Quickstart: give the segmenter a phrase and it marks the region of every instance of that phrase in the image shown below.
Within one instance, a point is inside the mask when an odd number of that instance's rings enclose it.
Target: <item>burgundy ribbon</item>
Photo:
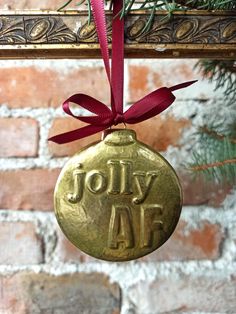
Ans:
[[[101,102],[94,98],[84,94],[76,94],[67,99],[63,104],[63,109],[65,113],[79,120],[88,124],[87,126],[71,131],[51,137],[49,140],[60,144],[68,143],[91,135],[99,132],[119,123],[135,124],[141,122],[157,115],[169,107],[174,102],[175,98],[172,92],[179,89],[186,88],[197,81],[192,81],[179,84],[169,88],[163,87],[152,92],[132,105],[126,112],[123,112],[123,92],[124,70],[124,18],[120,20],[119,13],[123,5],[123,0],[114,0],[113,9],[112,38],[112,65],[110,69],[108,42],[107,37],[105,13],[103,0],[91,0],[92,9],[95,22],[105,68],[111,89],[111,109]],[[75,116],[70,109],[70,102],[74,103],[89,111],[95,115],[89,116]]]

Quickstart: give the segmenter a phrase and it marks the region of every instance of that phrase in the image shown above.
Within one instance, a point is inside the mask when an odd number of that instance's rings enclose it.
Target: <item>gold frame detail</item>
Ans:
[[[218,11],[214,12],[206,11],[195,11],[175,12],[170,19],[167,17],[167,13],[162,11],[156,13],[151,28],[147,31],[142,31],[149,15],[146,11],[139,11],[131,14],[126,18],[125,27],[125,56],[128,58],[196,58],[227,59],[236,60],[236,16],[235,12],[225,11]],[[2,11],[0,14],[0,59],[16,59],[39,58],[53,59],[58,58],[71,58],[75,59],[92,58],[101,58],[97,35],[93,21],[89,25],[87,22],[87,11],[67,11],[63,12],[47,11]],[[111,42],[111,14],[107,11],[108,38]]]

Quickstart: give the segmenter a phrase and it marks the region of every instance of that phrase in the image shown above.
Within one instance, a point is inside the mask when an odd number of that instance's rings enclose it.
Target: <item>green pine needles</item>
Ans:
[[[234,60],[230,61],[212,60],[203,60],[198,62],[196,66],[200,68],[201,72],[206,79],[207,77],[210,82],[215,82],[216,84],[216,90],[222,88],[224,89],[224,93],[225,99],[226,101],[229,105],[234,103],[235,106],[236,96],[236,64]]]
[[[198,147],[194,153],[192,163],[189,164],[189,168],[196,173],[204,173],[207,178],[214,179],[218,182],[226,182],[236,185],[236,105],[236,66],[235,61],[203,60],[204,61],[199,61],[197,65],[205,77],[210,81],[214,81],[216,84],[216,90],[223,88],[224,92],[222,102],[222,110],[227,111],[227,109],[235,109],[229,111],[232,113],[231,120],[223,119],[222,121],[218,121],[217,112],[212,111],[211,117],[207,117],[208,120],[215,121],[212,123],[209,122],[199,129],[199,140]]]
[[[226,130],[225,133],[219,133],[220,127],[209,126],[205,125],[199,129],[199,148],[193,153],[192,158],[192,162],[188,166],[189,169],[195,173],[203,173],[207,179],[214,180],[219,183],[220,182],[226,182],[232,184],[236,184],[236,137],[231,137]]]

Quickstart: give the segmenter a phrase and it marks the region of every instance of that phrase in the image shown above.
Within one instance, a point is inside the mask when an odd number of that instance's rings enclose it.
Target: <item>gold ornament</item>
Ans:
[[[182,205],[182,191],[177,175],[168,162],[159,154],[146,145],[138,141],[134,130],[122,129],[106,130],[102,141],[91,145],[81,150],[70,159],[62,170],[56,185],[54,198],[56,217],[61,228],[69,240],[82,251],[96,258],[111,261],[126,261],[138,258],[150,253],[162,245],[171,236],[178,222]]]

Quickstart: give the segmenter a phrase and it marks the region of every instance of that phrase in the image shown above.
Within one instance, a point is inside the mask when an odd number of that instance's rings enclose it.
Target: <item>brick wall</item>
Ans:
[[[5,60],[0,62],[0,252],[0,314],[52,313],[75,314],[81,313],[104,314],[116,313],[129,314],[185,313],[236,313],[236,278],[235,274],[236,260],[236,193],[227,186],[206,183],[201,177],[194,181],[184,169],[183,163],[189,160],[193,148],[197,146],[195,131],[211,111],[217,120],[224,117],[229,120],[232,114],[229,110],[223,111],[221,102],[222,92],[214,92],[214,85],[208,83],[201,78],[201,74],[192,70],[196,60],[127,60],[125,64],[125,92],[126,104],[130,104],[155,88],[164,85],[176,84],[181,81],[199,78],[199,83],[188,89],[175,93],[178,98],[174,105],[161,115],[134,127],[139,138],[162,153],[178,171],[184,190],[184,206],[180,221],[172,238],[161,248],[152,254],[134,262],[120,263],[107,263],[92,258],[82,253],[67,241],[57,225],[53,212],[53,189],[60,170],[70,155],[74,154],[77,150],[100,137],[99,135],[61,146],[47,142],[47,136],[78,127],[79,122],[65,116],[62,112],[60,105],[65,98],[76,92],[84,92],[97,97],[104,102],[109,100],[108,87],[101,60],[43,60],[27,60],[23,61]],[[0,8],[36,8],[38,1],[3,1]],[[56,7],[57,1],[40,1],[43,8]]]

